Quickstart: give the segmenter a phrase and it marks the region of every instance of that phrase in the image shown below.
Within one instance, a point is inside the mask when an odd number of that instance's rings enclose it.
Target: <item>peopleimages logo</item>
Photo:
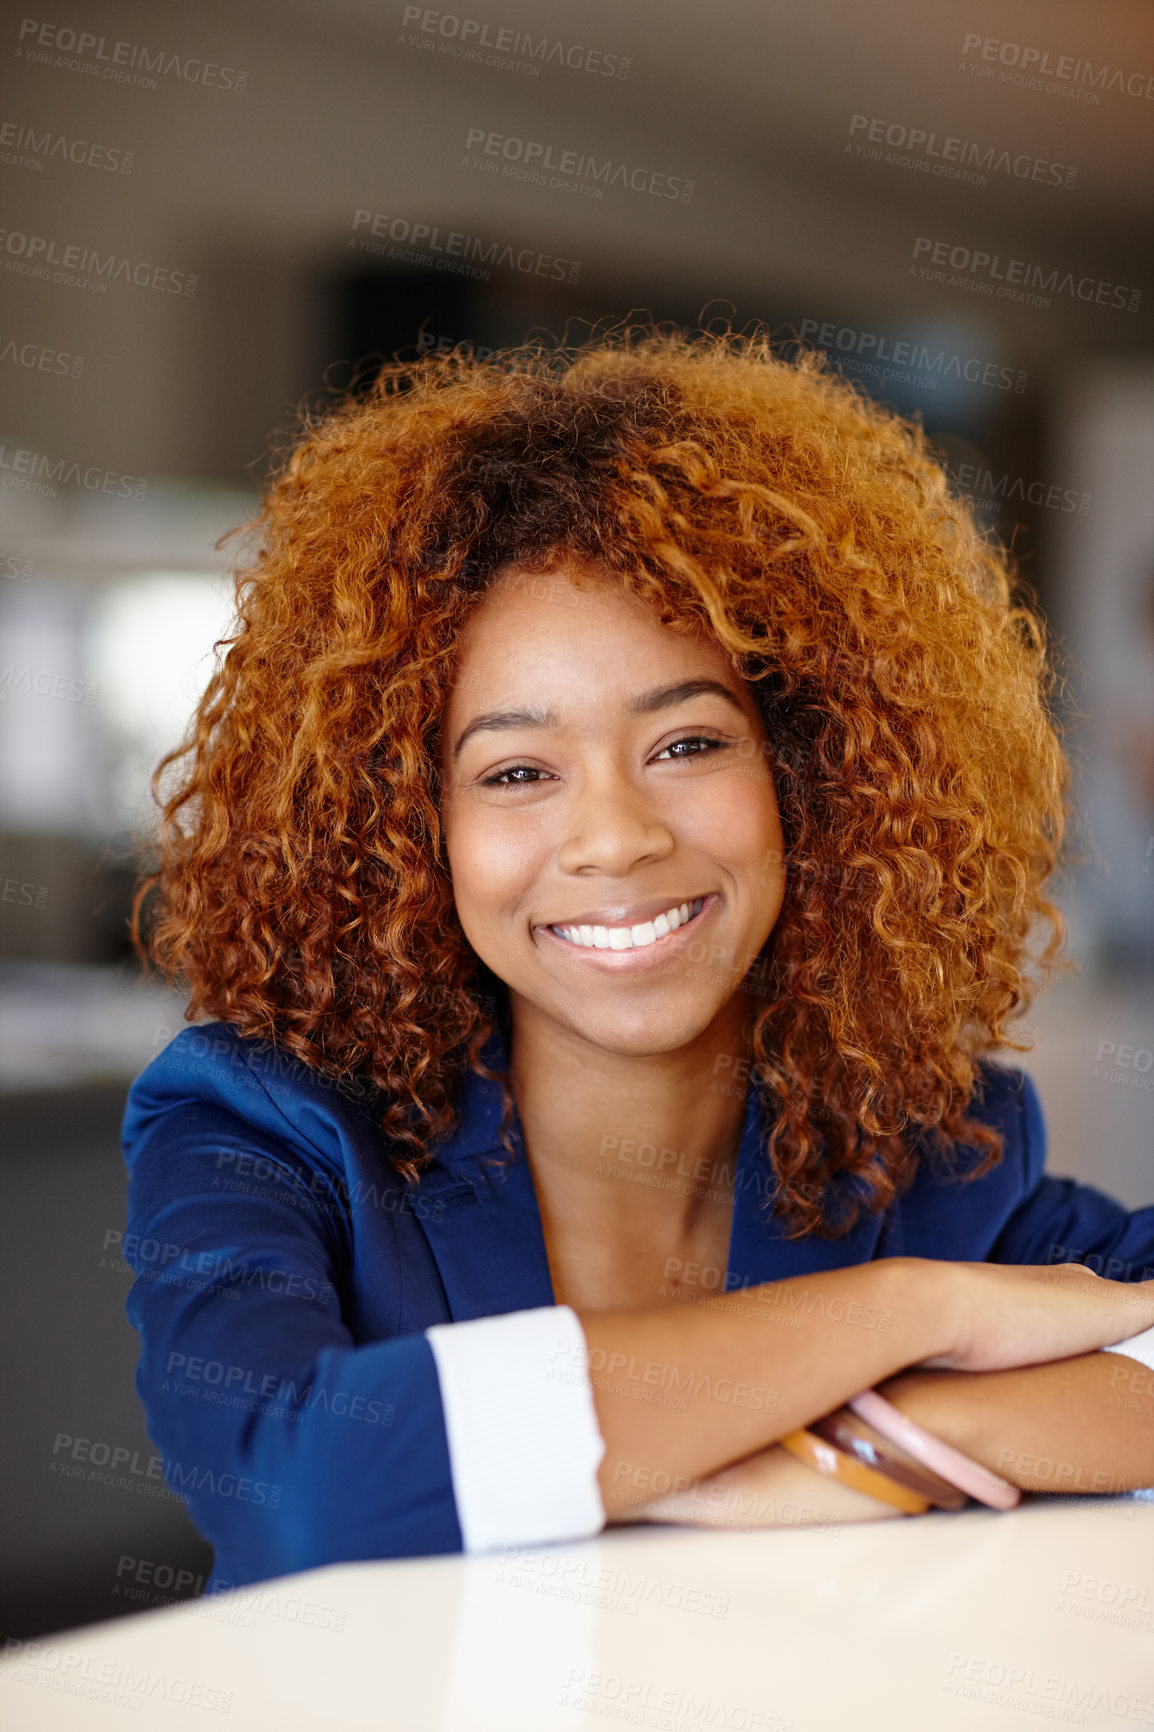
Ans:
[[[1003,259],[1000,254],[921,236],[915,238],[909,272],[929,281],[973,289],[1005,299],[1049,307],[1051,295],[1063,295],[1087,303],[1135,312],[1141,305],[1143,291],[1087,276],[1077,277],[1071,272],[1014,258]],[[946,267],[953,274],[946,278]]]
[[[12,448],[0,443],[0,486],[45,497],[55,497],[59,486],[74,486],[87,491],[140,500],[144,498],[148,488],[147,479],[59,458],[55,459],[44,453],[25,448]]]
[[[1004,473],[996,476],[989,467],[966,463],[947,470],[956,486],[969,495],[977,508],[987,512],[996,512],[1013,503],[1086,516],[1090,512],[1091,496],[1088,492]]]
[[[931,347],[911,339],[893,339],[881,334],[803,317],[800,327],[800,340],[826,351],[836,351],[839,369],[879,378],[880,382],[911,383],[935,390],[939,379],[952,379],[1022,394],[1026,388],[1029,373],[990,360]]]
[[[33,671],[29,663],[18,669],[13,661],[0,671],[0,704],[6,703],[12,692],[23,690],[33,694],[91,706],[97,702],[100,688],[73,677],[41,669]],[[43,907],[48,899],[46,890],[43,900],[36,899],[36,906]],[[4,900],[14,900],[6,895]]]
[[[602,197],[604,186],[690,203],[695,182],[639,166],[634,166],[570,149],[555,150],[555,146],[473,126],[467,133],[465,143],[466,153],[478,147],[482,154],[479,158],[465,157],[465,165],[560,190],[580,190],[587,196]]]
[[[988,184],[988,172],[1007,174],[1015,178],[1070,189],[1077,183],[1078,169],[1024,152],[1015,152],[950,135],[943,135],[915,126],[854,114],[850,119],[846,152],[863,159],[981,185]]]
[[[1148,101],[1154,99],[1154,75],[1065,56],[1051,57],[1050,50],[968,32],[964,37],[962,69],[1049,93],[1079,95],[1082,100],[1098,103],[1101,91],[1112,91]]]
[[[541,65],[553,64],[577,71],[623,80],[629,76],[631,58],[544,36],[535,39],[529,33],[510,27],[492,27],[489,22],[431,10],[414,4],[403,8],[402,29],[415,25],[420,34],[407,40],[410,45],[503,70],[515,70],[539,77]]]
[[[486,281],[491,277],[490,265],[528,275],[536,275],[573,284],[579,280],[582,264],[527,247],[516,247],[510,243],[487,239],[461,231],[442,231],[440,226],[358,208],[354,213],[349,247]]]
[[[1154,1697],[1136,1696],[1095,1680],[1056,1674],[1040,1674],[1031,1666],[988,1657],[954,1653],[947,1667],[943,1689],[954,1695],[975,1698],[1028,1713],[1087,1725],[1085,1710],[1102,1711],[1120,1721],[1131,1721],[1149,1726],[1154,1718]],[[1105,1721],[1099,1717],[1093,1724],[1102,1727]]]
[[[90,288],[100,293],[106,293],[108,283],[117,281],[191,298],[195,296],[198,282],[196,275],[114,253],[103,254],[92,248],[74,244],[58,243],[56,239],[34,235],[21,231],[0,229],[0,247],[6,255],[4,269],[74,287]]]
[[[224,1714],[230,1713],[234,1694],[197,1680],[153,1670],[136,1662],[97,1657],[81,1651],[10,1636],[4,1640],[5,1677],[9,1681],[58,1691],[72,1697],[81,1697],[115,1708],[142,1711],[146,1697]]]
[[[123,149],[48,131],[38,132],[32,126],[5,120],[0,125],[0,162],[8,166],[42,171],[46,161],[54,159],[109,172],[132,173],[135,153]]]
[[[736,1732],[793,1732],[795,1722],[774,1712],[725,1697],[699,1697],[676,1686],[663,1686],[648,1678],[634,1677],[575,1667],[570,1670],[560,1699],[562,1704],[592,1714],[654,1727],[698,1725],[732,1729]]]
[[[25,17],[19,27],[16,57],[35,64],[48,65],[146,89],[158,89],[156,75],[240,94],[246,89],[248,72],[200,59],[121,40],[110,41],[107,37]]]
[[[9,363],[25,369],[35,370],[75,379],[81,377],[85,364],[85,357],[63,352],[32,342],[23,342],[0,335],[0,363]]]

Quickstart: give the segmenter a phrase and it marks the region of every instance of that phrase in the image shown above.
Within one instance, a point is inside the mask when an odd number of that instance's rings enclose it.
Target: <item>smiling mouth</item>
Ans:
[[[698,916],[708,898],[699,897],[678,905],[673,905],[650,921],[631,926],[609,927],[601,925],[550,925],[546,929],[575,948],[620,951],[646,948],[670,936]]]

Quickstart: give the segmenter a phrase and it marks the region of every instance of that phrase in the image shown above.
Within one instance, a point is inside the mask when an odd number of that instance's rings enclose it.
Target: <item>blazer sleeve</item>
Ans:
[[[1017,1148],[1012,1157],[1020,1162],[1022,1196],[1008,1217],[989,1257],[992,1261],[1026,1264],[1080,1262],[1106,1278],[1124,1281],[1154,1280],[1154,1205],[1130,1212],[1098,1188],[1045,1174],[1046,1132],[1037,1090],[1029,1077],[1017,1072]],[[1007,1136],[1007,1155],[1012,1151],[1011,1138]]]
[[[432,1347],[423,1333],[355,1346],[341,1315],[338,1287],[344,1225],[330,1182],[292,1149],[214,1103],[187,1100],[126,1137],[129,1189],[125,1252],[137,1275],[126,1309],[142,1340],[136,1382],[168,1486],[185,1500],[197,1525],[218,1551],[217,1569],[239,1581],[266,1578],[337,1561],[460,1551],[462,1545],[438,1375]]]

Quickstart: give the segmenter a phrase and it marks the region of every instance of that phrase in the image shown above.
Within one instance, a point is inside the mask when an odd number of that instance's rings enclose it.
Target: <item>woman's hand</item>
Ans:
[[[933,1282],[938,1303],[944,1303],[949,1347],[919,1362],[925,1368],[978,1372],[1005,1370],[1078,1356],[1111,1345],[1154,1325],[1154,1281],[1128,1284],[1102,1279],[1080,1264],[1025,1266],[978,1263],[941,1263]]]

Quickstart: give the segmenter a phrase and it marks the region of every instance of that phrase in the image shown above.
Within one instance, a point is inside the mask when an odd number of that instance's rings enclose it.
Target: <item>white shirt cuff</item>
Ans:
[[[445,1418],[454,1494],[466,1553],[509,1545],[532,1545],[591,1536],[603,1528],[606,1516],[596,1473],[606,1451],[596,1417],[584,1334],[575,1312],[567,1306],[554,1306],[432,1327],[426,1331],[436,1363]]]
[[[1140,1362],[1150,1369],[1154,1371],[1154,1325],[1152,1327],[1126,1340],[1102,1349],[1104,1351],[1124,1354]]]

